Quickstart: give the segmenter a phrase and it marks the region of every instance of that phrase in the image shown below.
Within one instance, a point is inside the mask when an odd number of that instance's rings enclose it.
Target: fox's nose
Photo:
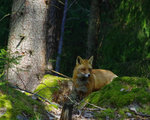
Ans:
[[[85,77],[90,77],[90,73],[86,74],[85,73]]]
[[[90,77],[90,74],[88,74],[88,77]]]

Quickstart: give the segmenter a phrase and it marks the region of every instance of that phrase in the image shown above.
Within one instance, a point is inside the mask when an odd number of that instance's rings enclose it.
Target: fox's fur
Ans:
[[[79,55],[76,60],[76,65],[73,72],[73,81],[75,89],[77,92],[80,98],[82,98],[88,95],[92,92],[100,89],[104,86],[108,84],[116,77],[118,76],[116,75],[112,72],[108,70],[100,69],[92,69],[93,56],[89,59],[82,59]]]

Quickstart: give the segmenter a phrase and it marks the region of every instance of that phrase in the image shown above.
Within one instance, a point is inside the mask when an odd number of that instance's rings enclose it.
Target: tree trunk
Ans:
[[[53,65],[55,65],[53,60],[55,59],[53,58],[57,58],[56,57],[58,46],[59,41],[60,37],[60,31],[62,18],[63,12],[63,6],[59,1],[55,0],[51,0],[49,5],[48,14],[47,30],[46,33],[46,61],[47,67],[48,69],[52,69],[54,68]]]
[[[10,52],[11,56],[22,56],[21,61],[20,59],[19,64],[15,65],[12,66],[14,67],[9,68],[7,74],[8,79],[11,83],[15,84],[24,89],[27,89],[33,91],[43,75],[45,71],[45,50],[46,48],[45,41],[46,25],[45,27],[47,12],[47,6],[44,0],[13,0],[12,13],[11,19],[10,32],[8,44],[8,49]]]
[[[100,5],[102,0],[91,0],[91,7],[89,19],[89,26],[88,30],[87,45],[87,49],[86,56],[89,57],[93,55],[94,55],[94,59],[95,61],[97,57],[97,53],[98,41],[99,35],[98,37],[100,30]]]

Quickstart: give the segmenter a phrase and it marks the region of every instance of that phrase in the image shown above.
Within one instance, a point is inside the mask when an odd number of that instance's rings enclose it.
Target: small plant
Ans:
[[[6,73],[8,70],[8,68],[13,67],[13,65],[14,65],[18,64],[20,59],[22,56],[13,56],[9,53],[11,52],[9,52],[4,49],[0,49],[0,79],[2,79],[4,75],[6,69]]]

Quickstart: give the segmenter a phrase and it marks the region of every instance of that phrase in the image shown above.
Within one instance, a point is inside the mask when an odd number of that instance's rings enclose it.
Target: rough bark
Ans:
[[[63,6],[59,1],[55,0],[51,0],[49,6],[48,12],[48,16],[47,19],[48,17],[46,36],[46,61],[47,67],[48,69],[52,69],[54,68],[53,65],[54,65],[53,63],[53,59],[56,58],[57,51],[58,47],[59,37],[60,39],[60,33],[61,23],[63,12]]]
[[[89,26],[88,30],[87,43],[87,47],[86,56],[89,57],[93,55],[94,55],[94,60],[96,60],[97,56],[97,51],[96,53],[98,45],[98,41],[100,29],[100,5],[102,1],[103,0],[91,0],[91,7],[89,19]]]
[[[47,6],[44,0],[13,0],[12,13],[11,19],[10,32],[8,44],[8,49],[10,52],[11,56],[22,56],[21,61],[20,59],[19,64],[13,66],[13,67],[9,68],[7,73],[8,79],[11,83],[16,84],[20,87],[23,88],[33,91],[35,87],[40,81],[40,77],[41,78],[45,71],[45,48],[46,50],[45,40],[46,26],[45,26],[47,11]]]

